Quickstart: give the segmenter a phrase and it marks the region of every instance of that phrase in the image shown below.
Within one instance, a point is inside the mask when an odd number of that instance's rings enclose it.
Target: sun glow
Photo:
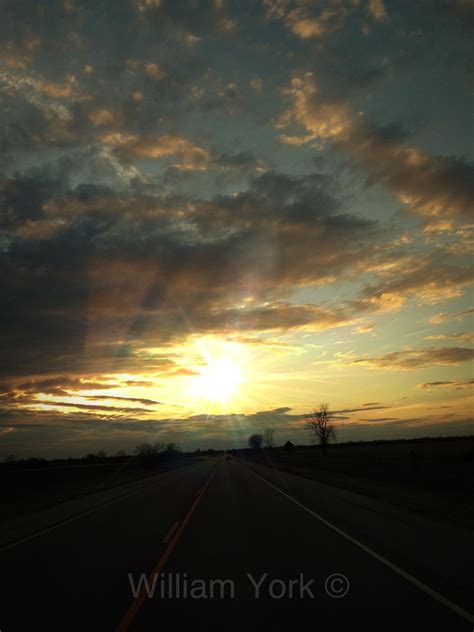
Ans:
[[[197,369],[198,373],[192,380],[192,393],[195,398],[215,402],[226,403],[235,398],[244,379],[241,359],[238,346],[215,341],[198,344],[205,365]]]

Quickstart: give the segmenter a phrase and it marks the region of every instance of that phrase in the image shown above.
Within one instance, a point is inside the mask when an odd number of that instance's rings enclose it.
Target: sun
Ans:
[[[241,381],[241,369],[232,359],[223,357],[223,358],[212,359],[202,371],[195,379],[194,390],[197,397],[211,401],[227,402],[236,393],[238,386]]]
[[[198,369],[198,374],[193,378],[192,391],[195,398],[214,402],[227,403],[237,395],[240,386],[243,381],[243,372],[237,346],[223,343],[209,343],[199,345],[204,365]]]

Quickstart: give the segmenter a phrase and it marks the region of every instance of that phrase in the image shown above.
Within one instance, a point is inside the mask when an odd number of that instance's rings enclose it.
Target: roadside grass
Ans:
[[[190,464],[199,458],[188,457],[164,462],[151,466],[145,466],[129,459],[119,462],[90,465],[54,466],[26,469],[0,468],[0,496],[2,500],[2,509],[0,513],[0,523],[10,519],[30,514],[43,509],[96,492],[103,491],[123,484],[150,477],[163,472]]]
[[[350,490],[380,499],[435,519],[469,528],[474,528],[474,437],[417,441],[390,442],[378,444],[332,445],[329,450],[328,456],[324,458],[317,446],[301,446],[289,451],[277,448],[263,451],[259,454],[246,450],[240,455],[257,462],[330,485]]]

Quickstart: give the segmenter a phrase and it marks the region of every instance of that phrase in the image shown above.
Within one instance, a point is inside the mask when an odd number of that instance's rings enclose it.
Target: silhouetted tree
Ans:
[[[178,457],[181,453],[181,451],[177,443],[172,442],[168,442],[164,448],[164,456],[167,458],[172,459]]]
[[[136,446],[135,451],[140,462],[146,465],[156,463],[165,449],[164,443],[156,442],[154,444],[146,443],[141,444]]]
[[[270,428],[268,428],[264,430],[263,435],[263,439],[262,439],[264,447],[270,449],[274,447],[274,430]]]
[[[319,443],[323,455],[326,456],[328,445],[331,439],[335,439],[336,435],[336,430],[334,424],[332,424],[330,420],[329,405],[326,403],[321,403],[318,409],[309,414],[305,415],[306,419],[306,426],[310,433],[311,437],[313,443]]]
[[[261,434],[256,433],[251,435],[248,439],[248,443],[249,447],[254,449],[257,450],[261,450],[262,446],[263,439],[263,435]]]

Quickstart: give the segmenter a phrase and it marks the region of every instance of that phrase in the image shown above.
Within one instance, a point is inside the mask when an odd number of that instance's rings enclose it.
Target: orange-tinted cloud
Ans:
[[[192,143],[184,137],[169,135],[142,137],[118,133],[112,133],[102,137],[102,142],[113,146],[122,158],[131,159],[143,158],[156,159],[166,158],[172,156],[178,156],[178,161],[173,166],[178,169],[189,170],[207,170],[211,157],[210,151]]]
[[[437,381],[419,384],[417,386],[422,389],[428,389],[439,388],[443,389],[456,390],[472,390],[474,383],[474,379],[467,379],[465,380],[459,380]]]
[[[277,125],[281,128],[293,123],[305,131],[304,135],[281,135],[281,141],[295,145],[332,139],[351,155],[356,162],[369,172],[369,182],[381,184],[396,194],[402,203],[429,222],[436,222],[451,217],[469,217],[474,209],[474,169],[470,163],[452,157],[432,156],[420,150],[384,136],[381,132],[367,123],[363,116],[353,113],[347,104],[336,101],[328,101],[321,95],[313,74],[308,73],[302,77],[294,77],[285,94],[292,104],[280,118]]]
[[[345,364],[356,365],[388,370],[414,370],[428,368],[435,365],[457,365],[461,363],[471,361],[474,357],[474,350],[466,347],[427,347],[418,349],[410,349],[392,352],[384,355],[372,357],[356,357],[350,356],[345,358]]]

